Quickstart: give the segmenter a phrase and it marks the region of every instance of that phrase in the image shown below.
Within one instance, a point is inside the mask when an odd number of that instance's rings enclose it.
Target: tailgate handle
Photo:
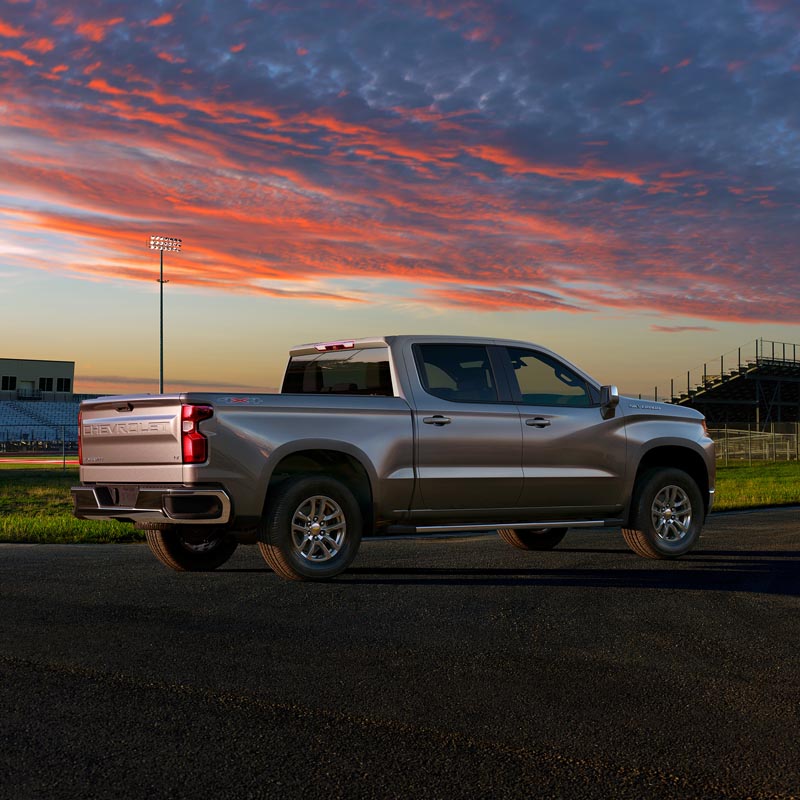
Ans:
[[[450,424],[451,420],[450,418],[440,415],[435,415],[431,417],[427,417],[423,418],[423,423],[439,426]]]
[[[551,424],[550,420],[540,417],[535,418],[526,419],[525,424],[532,427],[542,428],[550,426]]]

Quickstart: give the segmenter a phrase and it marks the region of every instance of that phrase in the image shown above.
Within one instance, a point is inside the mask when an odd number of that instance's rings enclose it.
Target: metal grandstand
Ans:
[[[676,392],[676,380],[671,381],[671,402],[699,409],[706,417],[710,428],[746,427],[758,431],[774,431],[783,426],[794,428],[800,420],[800,344],[780,342],[758,339],[711,362],[703,365],[702,374],[687,372],[685,392],[681,389]]]
[[[68,402],[28,401],[0,401],[0,454],[59,451],[65,450],[71,452],[77,449],[79,404],[75,401]]]

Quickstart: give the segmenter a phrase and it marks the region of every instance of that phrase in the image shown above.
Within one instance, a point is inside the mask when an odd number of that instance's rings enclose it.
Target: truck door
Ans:
[[[507,347],[507,353],[512,395],[517,399],[522,424],[524,481],[519,507],[536,510],[531,516],[612,516],[623,509],[625,492],[626,438],[621,412],[607,420],[603,420],[596,389],[573,370],[549,354],[531,349]]]
[[[416,401],[417,462],[420,500],[424,509],[438,511],[475,509],[484,510],[513,507],[517,503],[522,487],[522,432],[518,409],[505,392],[498,391],[498,379],[505,381],[502,364],[493,364],[487,347],[479,344],[461,344],[422,343],[414,345],[414,356],[423,391]]]

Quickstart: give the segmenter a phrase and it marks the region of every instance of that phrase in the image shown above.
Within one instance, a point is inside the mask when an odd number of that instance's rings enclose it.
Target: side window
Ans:
[[[567,367],[546,354],[509,347],[508,352],[523,404],[549,406],[588,407],[592,405],[592,396],[586,382]]]
[[[453,402],[496,402],[498,398],[496,383],[486,347],[480,345],[456,344],[420,344],[415,346],[418,367],[423,386],[429,394]]]

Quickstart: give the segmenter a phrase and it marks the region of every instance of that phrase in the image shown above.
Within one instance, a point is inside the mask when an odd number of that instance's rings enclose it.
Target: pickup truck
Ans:
[[[351,565],[364,535],[447,532],[496,531],[508,543],[525,551],[555,548],[569,528],[620,527],[631,550],[647,558],[675,558],[695,546],[714,496],[715,454],[702,414],[681,406],[621,397],[615,386],[602,386],[577,367],[545,348],[525,342],[483,338],[406,335],[299,345],[291,350],[280,394],[187,393],[104,397],[82,402],[80,416],[80,485],[71,489],[77,518],[129,521],[144,531],[153,555],[174,570],[212,570],[227,562],[239,543],[256,543],[270,568],[290,580],[328,580]]]

